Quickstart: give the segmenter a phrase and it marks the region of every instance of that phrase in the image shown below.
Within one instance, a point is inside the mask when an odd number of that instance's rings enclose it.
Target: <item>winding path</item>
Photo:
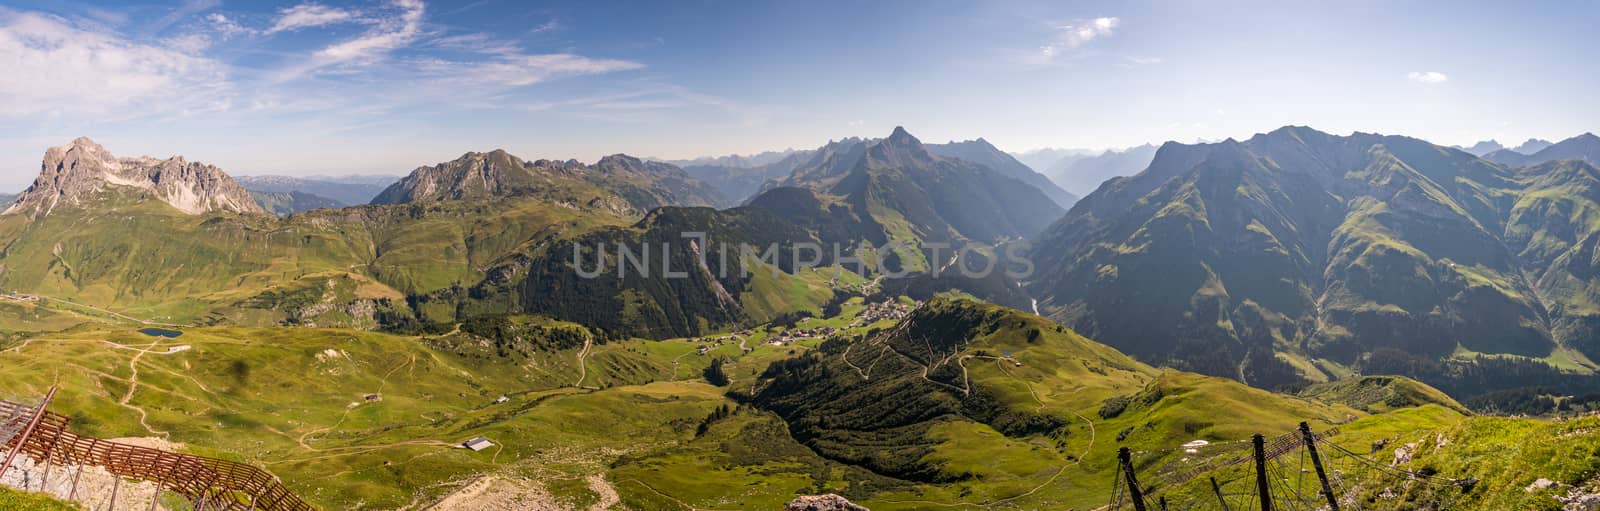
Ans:
[[[584,345],[577,357],[580,370],[580,377],[572,386],[582,388],[582,384],[585,379],[587,374],[586,365],[586,359],[592,346],[593,338],[591,336],[586,337]],[[677,372],[674,369],[674,378]]]

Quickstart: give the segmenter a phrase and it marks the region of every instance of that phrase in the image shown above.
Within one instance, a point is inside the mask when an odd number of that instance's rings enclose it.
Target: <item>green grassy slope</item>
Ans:
[[[779,328],[761,327],[731,335],[670,341],[604,340],[577,324],[530,316],[479,319],[439,336],[403,337],[342,329],[194,327],[177,339],[148,338],[121,327],[84,327],[53,334],[11,335],[0,341],[0,364],[8,368],[0,393],[30,396],[61,385],[54,409],[72,416],[78,432],[105,437],[154,436],[180,443],[186,451],[240,460],[268,468],[304,497],[324,508],[386,509],[427,504],[482,477],[531,485],[567,507],[585,507],[602,499],[591,487],[595,477],[618,493],[623,505],[640,509],[741,509],[774,507],[801,493],[839,492],[876,510],[948,507],[1093,508],[1107,501],[1117,447],[1133,447],[1148,470],[1179,459],[1176,444],[1199,438],[1222,445],[1258,432],[1285,432],[1304,419],[1322,431],[1340,422],[1340,444],[1356,450],[1385,437],[1407,443],[1444,436],[1450,444],[1420,452],[1412,469],[1431,468],[1448,477],[1477,477],[1483,481],[1464,509],[1497,509],[1545,503],[1546,494],[1523,495],[1530,476],[1588,482],[1597,469],[1572,452],[1593,453],[1593,418],[1564,424],[1534,420],[1469,417],[1435,404],[1373,412],[1255,389],[1225,379],[1154,369],[1035,316],[963,300],[939,300],[925,305],[909,323],[854,321],[865,305],[846,301],[838,317],[798,321],[794,328],[847,327],[833,341],[815,337],[775,346]],[[714,357],[727,359],[728,388],[709,386],[699,376]],[[453,448],[456,443],[482,434],[499,445],[479,453]],[[1435,397],[1424,385],[1405,386]]]
[[[0,290],[17,292],[165,323],[409,328],[483,314],[538,312],[579,320],[620,333],[665,337],[688,335],[801,310],[815,310],[832,296],[830,282],[809,276],[764,276],[752,282],[735,269],[722,273],[723,260],[708,253],[713,247],[691,249],[679,231],[707,232],[716,246],[729,245],[736,263],[740,242],[764,250],[770,241],[782,243],[780,266],[794,269],[792,243],[812,239],[803,231],[759,209],[728,210],[665,208],[643,220],[615,213],[602,205],[566,207],[529,197],[479,201],[467,200],[315,210],[284,219],[238,215],[188,216],[158,202],[126,197],[90,208],[62,209],[35,222],[18,215],[0,216]],[[655,254],[651,278],[580,280],[571,263],[574,243],[590,248],[599,244],[625,243],[637,253],[648,243]],[[671,242],[675,271],[689,271],[699,249],[711,259],[714,280],[692,270],[686,279],[667,279],[660,270],[660,246]],[[27,318],[45,330],[71,323],[70,319]],[[25,318],[35,311],[7,304],[0,313]],[[592,300],[570,300],[561,290],[581,293]],[[732,298],[720,299],[718,285]]]
[[[26,492],[9,488],[4,486],[0,486],[0,509],[12,511],[74,511],[82,508],[74,504],[61,501],[40,493]]]

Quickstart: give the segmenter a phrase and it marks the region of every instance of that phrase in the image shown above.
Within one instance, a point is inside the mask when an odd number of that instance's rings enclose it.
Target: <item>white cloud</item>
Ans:
[[[422,32],[421,25],[426,6],[421,0],[395,0],[394,5],[400,9],[399,15],[378,20],[378,26],[359,37],[338,43],[327,47],[317,53],[317,57],[327,63],[335,63],[371,59],[382,56],[395,49],[403,47],[416,39]]]
[[[1113,17],[1102,17],[1080,22],[1058,26],[1054,38],[1039,51],[1047,59],[1053,58],[1067,51],[1078,48],[1094,40],[1112,35],[1120,22],[1119,18]]]
[[[561,24],[556,20],[551,20],[530,30],[529,33],[536,34],[561,29]]]
[[[418,61],[416,66],[426,75],[443,80],[459,79],[465,77],[473,82],[497,84],[503,86],[516,87],[534,84],[556,77],[599,74],[643,68],[643,64],[631,61],[607,59],[596,59],[570,54],[540,54],[534,55],[512,54],[485,61],[471,62],[461,62],[433,59]]]
[[[211,24],[213,30],[220,34],[225,38],[254,33],[254,30],[241,25],[221,13],[211,13],[205,17]]]
[[[228,103],[225,65],[187,52],[198,43],[193,40],[168,40],[174,46],[157,46],[132,42],[114,34],[76,28],[58,17],[31,13],[0,14],[0,62],[6,62],[6,78],[0,81],[0,116],[18,117],[41,113],[134,116],[222,108]]]
[[[271,28],[267,29],[268,34],[353,21],[357,18],[354,12],[347,10],[308,2],[279,10],[279,17]]]
[[[472,33],[434,38],[427,42],[431,46],[444,49],[487,54],[514,54],[520,52],[520,48],[506,41],[487,33]]]
[[[1448,81],[1449,77],[1443,73],[1435,71],[1422,72],[1414,71],[1407,74],[1407,78],[1412,81],[1425,84],[1436,84]]]

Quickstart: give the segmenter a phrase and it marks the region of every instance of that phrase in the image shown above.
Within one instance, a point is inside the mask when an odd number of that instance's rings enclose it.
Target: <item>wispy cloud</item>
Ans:
[[[206,18],[213,30],[225,37],[232,37],[254,33],[255,30],[243,26],[221,13],[209,13]]]
[[[423,35],[423,24],[426,6],[421,0],[394,0],[387,11],[367,13],[362,16],[362,21],[373,26],[359,36],[331,44],[315,52],[305,59],[280,69],[274,73],[275,81],[281,83],[292,81],[332,66],[341,65],[364,65],[380,62],[393,51],[410,45]],[[308,10],[319,17],[307,15],[295,23],[310,23],[316,20],[324,20],[321,25],[332,24],[322,7]],[[275,27],[284,23],[284,16]],[[347,13],[352,19],[357,14]]]
[[[538,83],[554,77],[598,74],[643,68],[643,64],[624,60],[590,58],[572,54],[531,54],[501,54],[491,60],[467,62],[432,59],[418,60],[416,64],[423,74],[441,80],[462,80],[516,87]]]
[[[1124,56],[1120,66],[1126,68],[1151,65],[1157,65],[1163,63],[1164,59],[1156,57]]]
[[[535,27],[528,32],[531,34],[536,34],[559,30],[563,26],[556,20],[553,19]]]
[[[396,0],[393,5],[399,9],[399,15],[379,19],[376,27],[359,37],[329,46],[318,52],[316,56],[328,63],[335,63],[374,58],[411,43],[422,33],[421,26],[426,7],[422,0]]]
[[[54,114],[121,115],[130,107],[168,113],[225,108],[228,103],[226,65],[194,54],[196,41],[169,40],[171,45],[142,44],[111,34],[81,29],[60,18],[37,13],[0,13],[0,62],[7,62],[6,79],[0,81],[0,115],[16,117],[42,113]]]
[[[486,33],[470,33],[433,38],[426,44],[430,46],[442,49],[485,54],[515,54],[521,51],[519,47],[512,43],[494,35]]]
[[[1100,17],[1096,18],[1076,20],[1071,22],[1047,25],[1048,32],[1043,43],[1037,47],[1024,50],[1012,49],[1003,52],[1008,61],[1030,67],[1043,67],[1053,65],[1067,58],[1079,56],[1086,52],[1084,47],[1094,41],[1114,35],[1122,21],[1116,17]],[[1143,59],[1127,59],[1118,64],[1125,67],[1159,62],[1159,58],[1153,61]]]
[[[1426,84],[1437,84],[1446,82],[1450,79],[1446,74],[1435,71],[1428,71],[1424,72],[1414,71],[1407,74],[1407,78],[1414,82]]]
[[[273,25],[265,32],[271,34],[280,32],[349,22],[356,19],[356,13],[349,10],[321,5],[314,3],[303,3],[291,7],[280,9],[278,18]]]
[[[145,28],[145,33],[151,35],[158,34],[174,24],[196,14],[212,9],[221,5],[221,0],[184,0],[180,5],[164,16],[157,19]]]
[[[1094,40],[1112,35],[1121,21],[1115,17],[1100,17],[1089,20],[1058,26],[1052,40],[1040,48],[1040,52],[1045,59],[1052,59],[1067,52],[1078,48]]]

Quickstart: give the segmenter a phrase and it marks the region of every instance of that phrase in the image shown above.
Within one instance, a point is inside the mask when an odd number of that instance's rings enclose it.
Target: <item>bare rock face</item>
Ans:
[[[164,160],[149,157],[117,158],[104,148],[86,137],[80,137],[67,145],[50,148],[46,151],[39,176],[4,213],[42,217],[62,207],[81,207],[91,204],[108,192],[129,191],[162,201],[187,214],[201,214],[214,212],[265,213],[247,191],[219,168],[175,156]]]
[[[852,503],[843,497],[835,494],[827,494],[816,496],[802,496],[793,500],[785,507],[785,511],[870,511],[866,508]]]

